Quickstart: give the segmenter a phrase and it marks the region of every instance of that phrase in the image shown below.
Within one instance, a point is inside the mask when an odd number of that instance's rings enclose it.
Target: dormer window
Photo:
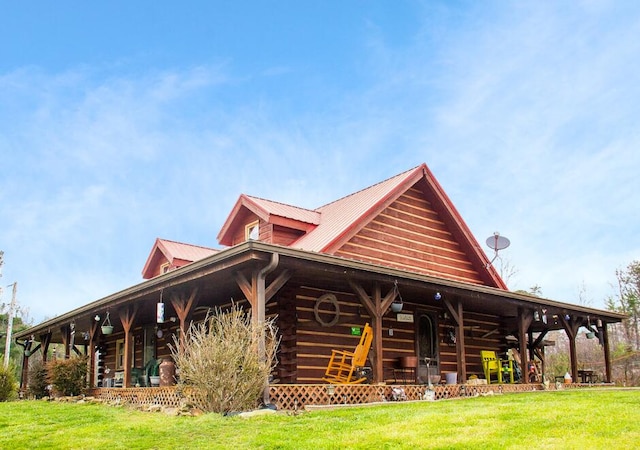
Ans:
[[[160,266],[160,274],[164,274],[168,272],[170,269],[170,265],[169,263],[165,263]]]
[[[259,221],[256,221],[246,225],[245,230],[245,240],[258,240],[259,238]]]

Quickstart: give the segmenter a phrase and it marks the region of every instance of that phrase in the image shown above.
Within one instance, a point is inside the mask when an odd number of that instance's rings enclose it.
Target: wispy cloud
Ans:
[[[371,17],[363,18],[363,34],[356,35],[363,51],[352,68],[342,68],[345,85],[323,85],[320,76],[309,83],[300,67],[278,61],[254,73],[241,71],[231,63],[127,72],[117,67],[79,67],[55,74],[33,66],[0,75],[0,148],[6,168],[0,183],[0,245],[6,252],[5,280],[19,279],[21,297],[38,319],[60,313],[135,283],[156,236],[215,246],[215,236],[238,195],[242,192],[313,208],[426,161],[482,244],[497,229],[513,241],[504,254],[518,270],[512,288],[541,285],[544,294],[558,300],[577,301],[578,287],[584,282],[588,295],[598,302],[606,295],[615,270],[640,254],[637,203],[640,135],[636,118],[640,116],[640,40],[640,6],[593,2],[559,4],[522,3],[506,6],[500,2],[462,6],[448,2],[427,2],[416,13],[419,19],[396,41]]]

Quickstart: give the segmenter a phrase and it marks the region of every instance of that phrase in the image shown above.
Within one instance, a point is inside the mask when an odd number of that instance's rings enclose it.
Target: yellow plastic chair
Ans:
[[[502,360],[498,358],[495,351],[481,350],[481,356],[484,374],[488,384],[491,384],[491,376],[495,374],[498,383],[503,383],[503,376],[509,375],[510,383],[514,383],[514,374],[513,361],[509,359],[505,360]]]
[[[332,350],[332,354],[323,379],[329,383],[338,384],[358,384],[363,382],[368,378],[358,373],[358,369],[363,367],[366,362],[373,338],[372,327],[367,323],[364,328],[360,341],[353,352],[342,350]]]

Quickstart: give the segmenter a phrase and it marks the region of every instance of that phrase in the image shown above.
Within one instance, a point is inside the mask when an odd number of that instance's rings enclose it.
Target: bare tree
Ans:
[[[616,270],[616,276],[618,284],[618,291],[614,297],[609,297],[606,301],[607,309],[629,315],[628,319],[623,320],[622,325],[627,344],[631,349],[640,350],[640,261],[634,261],[629,264],[625,270],[620,269]]]
[[[507,286],[509,286],[512,278],[518,273],[518,269],[514,266],[508,258],[504,258],[504,259],[500,256],[498,256],[499,265],[498,266],[498,272],[501,278]]]

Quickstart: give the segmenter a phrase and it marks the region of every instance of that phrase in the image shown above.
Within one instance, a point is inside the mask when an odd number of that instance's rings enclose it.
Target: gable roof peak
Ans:
[[[388,184],[401,179],[413,173],[419,169],[426,169],[426,164],[422,164],[414,167],[399,174],[390,177],[386,179],[364,188],[346,195],[338,199],[332,201],[316,209],[316,212],[320,210],[338,202],[341,202],[350,197],[356,196],[362,193],[367,191],[372,190],[382,185]]]

